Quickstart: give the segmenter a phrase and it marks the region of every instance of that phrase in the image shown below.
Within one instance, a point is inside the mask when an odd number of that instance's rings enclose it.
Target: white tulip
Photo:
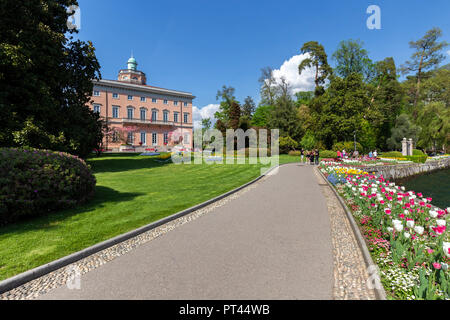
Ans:
[[[422,235],[424,231],[424,228],[421,226],[415,226],[414,229],[417,234]]]
[[[392,232],[393,230],[393,228],[391,227],[389,227],[387,228],[388,232]]]
[[[429,213],[432,218],[436,218],[438,216],[438,212],[434,210],[430,210],[430,212]]]
[[[406,239],[410,238],[410,233],[405,232],[404,234],[405,238],[408,238]]]
[[[446,220],[436,220],[436,224],[439,226],[445,226],[446,224]]]
[[[408,220],[406,224],[408,228],[413,228],[415,224],[416,223],[412,220]]]
[[[443,249],[444,253],[448,259],[449,257],[450,259],[450,252],[449,254],[450,246],[450,242],[443,242]]]

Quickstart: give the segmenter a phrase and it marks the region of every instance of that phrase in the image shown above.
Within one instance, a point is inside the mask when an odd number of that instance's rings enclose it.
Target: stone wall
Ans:
[[[403,164],[383,166],[376,166],[365,168],[365,171],[372,173],[374,172],[377,176],[383,175],[385,179],[394,181],[400,179],[424,173],[442,169],[449,168],[450,166],[450,157],[440,160],[432,161],[428,161],[423,164]]]

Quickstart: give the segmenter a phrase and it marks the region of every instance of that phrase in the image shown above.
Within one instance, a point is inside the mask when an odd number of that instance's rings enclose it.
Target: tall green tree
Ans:
[[[397,75],[396,66],[393,58],[389,57],[375,64],[375,73],[372,81],[368,88],[371,95],[371,100],[365,115],[365,119],[369,122],[373,129],[376,137],[375,145],[384,150],[387,148],[386,142],[390,135],[391,130],[395,123],[397,116],[403,111],[405,102],[405,94],[400,84],[397,79]]]
[[[51,0],[29,1],[1,0],[0,5],[0,114],[2,121],[2,128],[0,132],[0,146],[14,146],[23,145],[69,152],[83,157],[88,155],[101,142],[103,125],[99,118],[87,106],[92,94],[93,84],[91,80],[100,78],[100,66],[95,55],[95,49],[92,43],[72,39],[77,30],[68,28],[67,23],[69,15],[67,8],[72,5],[77,5],[77,0]],[[38,139],[28,139],[30,130],[42,136]]]
[[[416,90],[413,104],[415,108],[417,105],[420,93],[420,88],[423,72],[439,65],[445,58],[445,56],[442,52],[444,48],[448,46],[447,41],[438,42],[438,39],[442,36],[442,32],[440,28],[433,28],[426,33],[422,38],[416,41],[410,41],[409,46],[416,51],[411,55],[411,60],[406,61],[402,68],[402,72],[405,74],[415,73],[416,79]],[[413,117],[417,119],[417,110],[414,110]]]
[[[332,74],[332,68],[328,65],[327,55],[323,46],[316,41],[311,41],[304,44],[301,49],[301,54],[309,54],[309,58],[305,59],[300,63],[299,68],[299,75],[307,68],[313,68],[315,72],[315,94],[318,95],[322,94],[324,90],[323,85],[328,77]]]
[[[402,146],[402,142],[403,138],[407,138],[407,139],[411,138],[416,143],[417,143],[419,135],[421,131],[421,128],[413,123],[410,118],[408,114],[402,113],[398,117],[394,126],[391,131],[391,137],[387,141],[388,147],[392,150],[401,150]]]
[[[261,87],[260,92],[261,98],[260,105],[269,105],[273,106],[275,103],[275,101],[279,95],[279,88],[277,84],[277,79],[274,78],[272,67],[266,67],[261,70],[261,75],[258,81],[259,81]]]
[[[426,149],[431,149],[434,151],[441,148],[446,152],[446,148],[450,143],[450,108],[445,106],[444,102],[432,102],[425,105],[419,114],[418,121],[422,129],[419,138],[418,145]]]
[[[341,41],[337,49],[334,53],[332,57],[336,62],[335,70],[338,75],[344,78],[348,77],[350,74],[355,73],[363,75],[366,81],[370,81],[373,75],[373,64],[371,60],[368,56],[368,52],[363,48],[363,42],[359,40],[351,40]]]
[[[272,110],[268,124],[271,129],[280,129],[280,136],[285,137],[290,137],[296,141],[300,141],[301,135],[301,131],[300,124],[297,117],[297,109],[293,100],[289,95],[283,95],[278,98],[273,109]]]
[[[239,104],[235,101],[233,101],[231,102],[229,118],[229,123],[228,128],[234,129],[235,130],[239,128],[240,122],[241,112],[241,108]]]
[[[242,116],[250,120],[251,120],[252,117],[256,109],[256,107],[255,103],[251,97],[249,96],[247,96],[242,107]]]
[[[220,104],[219,109],[214,115],[217,120],[220,120],[220,124],[228,128],[230,119],[230,110],[232,103],[236,101],[235,95],[235,88],[228,86],[224,85],[221,90],[218,90],[216,97],[217,100],[221,100]]]
[[[310,108],[314,126],[311,129],[318,141],[324,143],[327,148],[331,148],[334,143],[344,141],[353,141],[353,136],[355,131],[361,133],[365,119],[364,118],[365,112],[370,101],[362,75],[355,73],[350,73],[347,77],[343,78],[337,77],[332,77],[328,88],[323,95],[314,99],[311,103]]]

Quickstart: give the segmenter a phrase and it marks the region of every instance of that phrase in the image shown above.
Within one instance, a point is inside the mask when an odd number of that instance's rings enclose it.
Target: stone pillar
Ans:
[[[408,142],[408,155],[411,156],[413,155],[413,152],[414,146],[412,138],[410,138]]]
[[[403,156],[407,156],[408,154],[408,146],[407,139],[405,138],[403,138],[402,143],[402,154]]]

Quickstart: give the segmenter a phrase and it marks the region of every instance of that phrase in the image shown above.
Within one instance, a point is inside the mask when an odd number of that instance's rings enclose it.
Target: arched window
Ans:
[[[141,108],[140,111],[140,120],[144,120],[142,121],[146,120],[146,116],[147,110],[145,108]]]

